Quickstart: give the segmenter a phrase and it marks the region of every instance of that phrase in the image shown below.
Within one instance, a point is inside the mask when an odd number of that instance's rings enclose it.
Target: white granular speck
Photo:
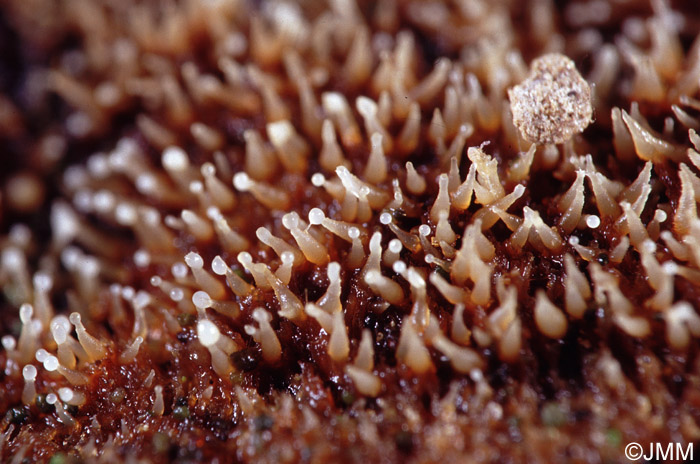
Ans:
[[[584,130],[592,121],[591,89],[588,83],[579,73],[573,61],[564,55],[554,53],[541,56],[532,62],[528,78],[520,84],[510,89],[508,93],[514,124],[526,140],[540,144],[557,144],[565,142]]]

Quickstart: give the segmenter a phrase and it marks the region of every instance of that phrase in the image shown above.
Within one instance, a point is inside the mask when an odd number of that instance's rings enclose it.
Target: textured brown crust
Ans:
[[[623,462],[626,443],[692,443],[700,440],[700,220],[697,213],[700,196],[700,18],[694,1],[362,1],[217,1],[7,0],[0,7],[0,330],[0,462],[575,462]]]

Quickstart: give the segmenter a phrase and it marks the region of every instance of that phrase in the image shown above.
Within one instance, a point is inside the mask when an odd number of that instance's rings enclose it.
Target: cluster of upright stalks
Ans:
[[[239,460],[274,458],[288,462],[341,455],[341,443],[361,443],[353,460],[381,453],[392,461],[405,452],[425,461],[452,455],[492,461],[492,452],[547,461],[578,445],[575,460],[623,456],[600,428],[627,436],[616,421],[641,421],[642,440],[666,435],[680,442],[700,439],[699,416],[682,390],[660,399],[645,391],[664,382],[634,363],[644,355],[687,377],[680,382],[688,389],[700,382],[695,357],[700,336],[700,99],[699,17],[673,10],[667,2],[555,2],[413,1],[246,2],[237,0],[144,2],[16,0],[0,9],[21,39],[19,47],[46,56],[39,64],[24,64],[21,89],[0,96],[0,134],[29,161],[5,175],[0,205],[2,221],[0,272],[3,320],[20,320],[16,327],[2,325],[0,406],[7,412],[0,431],[0,458],[12,462],[64,453],[85,460],[207,458],[229,452]],[[591,410],[579,437],[532,435],[550,426],[577,428],[571,394],[546,393],[546,384],[571,388],[556,374],[570,354],[586,367],[577,382],[608,396],[597,405],[586,393],[577,407]],[[509,437],[516,408],[500,390],[522,399],[521,450],[487,437],[488,453],[465,435],[478,426]],[[210,449],[177,424],[182,420],[223,441]],[[34,228],[26,218],[43,214],[49,227]],[[623,419],[599,409],[619,401]],[[48,112],[53,117],[37,128],[30,117]],[[349,425],[330,419],[328,411],[346,416]],[[61,109],[49,108],[48,96],[59,96]],[[616,27],[614,38],[597,27]],[[549,439],[551,449],[532,451]]]

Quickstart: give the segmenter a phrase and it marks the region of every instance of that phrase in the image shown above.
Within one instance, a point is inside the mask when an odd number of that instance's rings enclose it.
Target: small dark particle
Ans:
[[[184,420],[188,418],[189,418],[190,412],[188,407],[186,406],[176,406],[173,410],[173,415],[176,419],[180,420]]]
[[[274,418],[266,414],[261,414],[255,418],[253,424],[256,431],[263,431],[272,429],[274,425]]]
[[[413,443],[413,433],[406,431],[398,431],[394,436],[394,441],[396,445],[398,450],[405,454],[409,454],[412,452],[414,444]]]
[[[241,278],[248,283],[252,283],[251,276],[247,274],[241,269],[236,268],[231,270]]]
[[[67,413],[73,416],[74,416],[78,414],[79,410],[78,406],[72,405],[66,405],[65,409]]]
[[[347,390],[343,390],[341,394],[341,400],[345,406],[350,406],[354,403],[356,399],[353,393]]]
[[[596,258],[596,260],[600,265],[604,266],[608,264],[609,263],[609,259],[608,255],[604,253],[600,253]]]
[[[591,325],[596,323],[596,320],[598,316],[596,311],[592,311],[589,307],[585,312],[584,311],[583,318],[586,323],[587,324]]]
[[[124,399],[126,395],[126,393],[125,389],[121,387],[117,387],[111,392],[109,396],[109,400],[113,403],[117,404],[122,402]]]
[[[177,317],[178,323],[183,327],[190,327],[194,325],[196,319],[194,315],[189,313],[180,313]]]
[[[12,408],[7,412],[6,417],[9,422],[13,424],[22,424],[27,417],[27,411],[22,407],[17,406]]]
[[[36,405],[39,410],[43,413],[48,414],[52,414],[55,410],[54,405],[50,404],[46,401],[46,394],[41,394],[36,397]]]
[[[392,216],[394,220],[398,222],[403,220],[407,217],[405,212],[401,209],[396,209],[392,211]]]
[[[449,272],[445,269],[439,266],[436,269],[436,271],[440,277],[441,277],[449,282],[451,278]]]
[[[259,355],[258,351],[254,348],[249,347],[238,351],[231,354],[231,359],[234,365],[238,370],[246,372],[253,370],[258,366],[259,362]]]
[[[232,425],[232,421],[217,417],[212,420],[208,425],[217,438],[222,441],[226,441],[228,437],[228,433]]]

